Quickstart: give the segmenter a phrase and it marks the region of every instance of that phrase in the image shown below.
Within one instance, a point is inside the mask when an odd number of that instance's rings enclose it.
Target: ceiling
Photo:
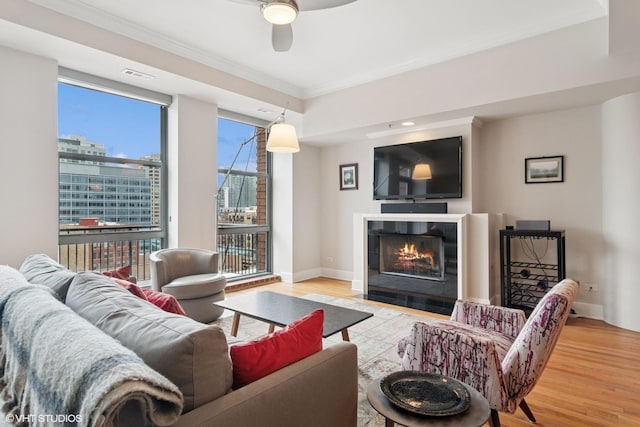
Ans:
[[[386,132],[400,118],[378,117],[364,125],[330,129],[321,133],[307,132],[307,104],[338,94],[341,90],[376,81],[492,48],[601,18],[609,16],[609,0],[360,0],[335,8],[301,12],[293,24],[294,41],[289,52],[275,52],[271,45],[271,26],[263,18],[256,0],[209,0],[0,0],[0,45],[54,59],[64,67],[172,95],[180,94],[216,104],[223,109],[270,122],[277,118],[284,106],[287,110],[287,120],[301,130],[302,141],[311,144],[327,144],[361,140],[374,133]],[[484,120],[602,102],[614,93],[627,93],[630,88],[640,88],[640,75],[633,79],[578,91],[558,91],[501,103],[479,105],[472,108],[427,115],[411,115],[404,118],[426,125],[463,117],[478,116]],[[127,67],[156,76],[150,80],[137,79],[120,72]]]
[[[187,2],[171,0],[31,0],[31,2],[214,67],[218,69],[302,99],[313,97],[547,32],[601,17],[607,14],[606,0],[385,0],[359,0],[336,8],[301,12],[293,24],[294,40],[289,52],[276,52],[272,49],[270,24],[263,19],[259,7],[250,5],[251,0],[191,0]]]

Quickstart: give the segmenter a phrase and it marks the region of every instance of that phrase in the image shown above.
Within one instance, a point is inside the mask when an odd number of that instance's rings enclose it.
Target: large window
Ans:
[[[81,81],[66,82],[63,74],[58,88],[59,217],[59,261],[74,271],[95,270],[111,270],[130,266],[132,275],[144,280],[149,277],[148,256],[150,252],[160,248],[165,237],[165,187],[166,107],[163,103],[141,100],[136,93],[126,96],[123,86],[114,82],[118,95],[110,91],[110,82],[106,82],[105,90],[95,90],[95,81],[89,76],[86,85]]]
[[[240,278],[267,273],[271,271],[270,258],[271,247],[270,240],[270,164],[266,149],[266,136],[264,127],[244,123],[223,118],[218,118],[218,195],[217,199],[218,217],[218,250],[220,257],[222,270],[229,279]]]

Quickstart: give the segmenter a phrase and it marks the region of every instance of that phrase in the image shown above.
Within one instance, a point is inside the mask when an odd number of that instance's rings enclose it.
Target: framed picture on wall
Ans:
[[[344,164],[339,166],[340,180],[340,190],[345,190],[358,189],[358,166],[357,162],[352,164]]]
[[[550,156],[546,157],[525,158],[525,183],[543,183],[564,182],[564,156]]]

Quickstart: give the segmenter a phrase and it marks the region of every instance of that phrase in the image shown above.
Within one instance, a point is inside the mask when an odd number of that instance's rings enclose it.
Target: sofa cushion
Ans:
[[[312,354],[322,350],[322,339],[324,315],[324,310],[316,310],[311,313],[292,323],[286,327],[271,334],[262,339],[230,346],[230,352],[233,364],[233,387],[238,388],[250,383]]]
[[[114,283],[112,279],[97,273],[78,273],[69,288],[66,302],[69,307],[140,356],[149,366],[162,374],[179,387],[184,396],[184,411],[187,412],[228,392],[232,383],[232,370],[225,335],[219,327],[200,323],[186,317],[166,312],[141,299]]]
[[[45,254],[35,254],[26,257],[20,269],[20,271],[30,283],[44,285],[50,287],[58,296],[60,300],[64,302],[66,298],[68,289],[72,281],[77,274],[70,271],[60,264]]]

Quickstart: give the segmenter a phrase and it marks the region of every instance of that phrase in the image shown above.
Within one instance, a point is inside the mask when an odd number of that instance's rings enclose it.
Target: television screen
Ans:
[[[462,136],[447,138],[374,148],[374,171],[373,196],[375,200],[394,199],[429,199],[462,198]]]

